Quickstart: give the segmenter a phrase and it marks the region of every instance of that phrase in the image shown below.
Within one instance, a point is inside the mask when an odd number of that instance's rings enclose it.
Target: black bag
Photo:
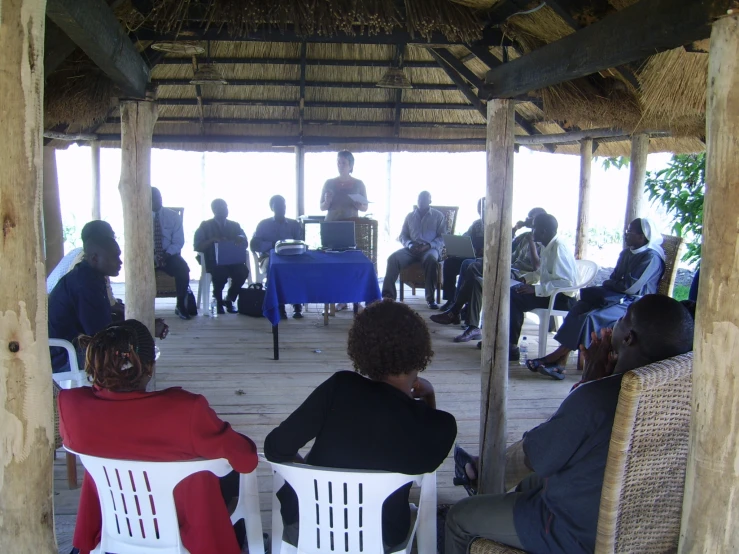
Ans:
[[[188,287],[187,294],[185,300],[185,306],[187,313],[191,316],[197,316],[198,312],[197,303],[194,295],[190,287]]]
[[[256,317],[263,317],[263,305],[266,293],[264,288],[261,283],[255,283],[241,289],[238,299],[238,312],[241,314]]]

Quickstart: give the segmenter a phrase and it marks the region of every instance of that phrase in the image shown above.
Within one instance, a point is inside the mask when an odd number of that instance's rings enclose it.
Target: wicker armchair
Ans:
[[[413,263],[401,270],[399,278],[399,297],[401,302],[404,301],[404,284],[410,285],[414,296],[416,293],[416,288],[425,288],[425,273],[421,263]],[[436,206],[432,205],[431,207],[441,212],[445,215],[446,223],[446,234],[454,234],[459,207],[455,206]],[[446,257],[446,252],[443,248],[440,256],[440,260],[437,266],[437,284],[436,299],[437,303],[441,303],[442,271],[441,263]]]
[[[665,267],[663,275],[658,285],[658,293],[667,296],[671,296],[672,294],[677,274],[677,264],[679,260],[679,255],[683,240],[681,237],[662,234],[663,240],[662,247],[665,253]]]
[[[157,270],[155,271],[156,291],[156,298],[174,298],[177,296],[176,291],[176,286],[174,277],[168,275],[162,271]],[[178,207],[169,207],[168,209],[175,211],[179,215],[182,220],[184,216],[184,208]]]
[[[377,220],[366,218],[359,217],[347,219],[355,222],[355,239],[357,249],[361,250],[373,264],[377,274],[377,257],[378,235],[378,224]]]
[[[692,374],[693,354],[689,353],[628,372],[623,379],[609,449],[600,506],[595,554],[623,554],[637,552],[645,554],[654,554],[677,551],[688,454],[691,411]],[[484,540],[476,540],[471,547],[471,554],[510,554],[522,551]]]

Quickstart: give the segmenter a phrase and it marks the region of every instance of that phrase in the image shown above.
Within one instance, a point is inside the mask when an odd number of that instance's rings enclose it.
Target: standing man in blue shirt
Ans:
[[[152,208],[154,239],[154,260],[155,268],[175,278],[177,301],[175,312],[181,319],[189,320],[190,316],[185,303],[190,279],[189,267],[181,255],[181,250],[184,245],[184,236],[182,219],[175,211],[162,207],[162,197],[160,191],[152,186]]]
[[[251,250],[259,256],[260,269],[266,273],[269,266],[269,254],[277,241],[290,239],[303,240],[303,229],[297,220],[286,218],[286,201],[282,195],[274,195],[268,203],[275,216],[260,221],[251,240]],[[301,304],[295,304],[293,318],[298,319],[303,317]],[[287,319],[287,314],[284,305],[279,305],[281,319]]]
[[[436,288],[438,279],[437,268],[439,257],[444,244],[442,236],[446,231],[445,217],[443,213],[430,207],[431,203],[431,194],[427,191],[422,191],[418,197],[416,209],[407,215],[399,238],[404,247],[392,254],[388,259],[386,273],[383,284],[382,293],[383,298],[396,299],[396,288],[395,283],[400,273],[401,269],[415,262],[419,262],[423,265],[425,274],[425,295],[429,309],[437,310],[439,306],[434,300],[434,292]]]

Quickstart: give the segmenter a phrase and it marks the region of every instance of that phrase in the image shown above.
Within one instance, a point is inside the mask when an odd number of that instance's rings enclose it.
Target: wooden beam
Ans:
[[[483,304],[483,333],[481,363],[481,387],[479,494],[495,494],[504,493],[506,434],[506,405],[509,364],[509,332],[511,244],[514,146],[514,105],[512,101],[495,99],[488,102],[487,165],[487,189],[484,219],[485,225]]]
[[[14,553],[54,554],[58,552],[54,534],[53,491],[53,458],[55,427],[53,412],[52,385],[47,326],[47,309],[42,226],[42,132],[43,126],[44,0],[0,0],[0,96],[4,105],[0,108],[4,143],[0,151],[0,217],[2,221],[2,239],[0,243],[0,258],[2,262],[2,285],[0,291],[0,395],[2,438],[0,453],[0,540],[3,552]]]
[[[77,47],[77,46],[67,35],[47,17],[44,41],[44,74],[46,78],[62,64]]]
[[[261,57],[257,58],[247,57],[213,57],[209,59],[213,63],[221,65],[242,65],[246,64],[265,65],[301,65],[301,58],[277,58]],[[375,67],[386,68],[390,62],[390,59],[375,60],[329,59],[306,59],[306,66],[325,66],[356,67]],[[430,61],[406,61],[403,66],[409,68],[438,69],[437,63]],[[175,58],[167,57],[157,62],[157,65],[190,65],[190,58]]]
[[[298,101],[270,100],[233,100],[205,99],[202,103],[206,106],[253,106],[276,107],[287,107],[298,108]],[[388,109],[392,110],[395,106],[395,102],[365,102],[305,101],[305,107],[332,108]],[[414,103],[402,103],[402,109],[452,110],[475,110],[475,106],[465,103],[454,104],[446,103]],[[198,104],[195,99],[162,98],[157,100],[159,106],[194,106]]]
[[[46,146],[43,150],[43,211],[44,233],[46,274],[47,277],[64,256],[64,248],[63,225],[61,211],[57,167],[54,147]]]
[[[352,34],[336,33],[332,35],[318,34],[306,36],[289,25],[284,29],[268,27],[248,31],[247,34],[231,33],[224,27],[214,25],[206,30],[201,27],[182,27],[178,33],[161,33],[148,29],[139,29],[131,34],[139,41],[162,41],[183,40],[245,42],[251,41],[262,42],[301,43],[301,42],[331,44],[369,44],[386,45],[407,44],[430,45],[459,45],[463,42],[455,40],[450,40],[440,33],[432,33],[428,39],[400,30],[394,30],[389,33],[368,34],[361,26],[355,26]],[[478,43],[493,46],[511,43],[499,29],[493,29]]]
[[[467,45],[467,47],[480,61],[486,65],[491,69],[500,66],[503,62],[494,56],[490,51],[488,47],[482,46],[476,44],[474,45]]]
[[[212,125],[298,125],[298,119],[264,119],[242,118],[205,118],[204,123]],[[356,127],[394,127],[394,121],[340,120],[303,120],[303,126]],[[483,130],[486,126],[481,124],[431,122],[420,122],[406,121],[401,123],[402,128],[439,128],[473,130]],[[157,121],[157,125],[172,123],[198,123],[199,119],[190,117],[160,117]],[[120,124],[120,117],[111,117],[106,119],[106,124]],[[66,135],[62,133],[56,133],[59,138],[75,137],[70,140],[80,140],[77,135]]]
[[[630,171],[624,225],[624,230],[635,219],[644,216],[643,210],[644,206],[645,192],[644,187],[646,178],[647,164],[647,160],[649,148],[649,135],[643,134],[638,134],[633,136],[631,144]]]
[[[95,140],[90,142],[91,150],[92,182],[92,219],[97,220],[102,219],[101,214],[101,176],[100,153],[100,144],[98,140]]]
[[[600,128],[562,133],[545,134],[529,137],[518,137],[517,142],[524,145],[553,144],[563,144],[567,143],[578,142],[584,139],[624,139],[631,136],[631,133],[622,129]],[[662,137],[669,136],[669,132],[658,130],[646,130],[641,133],[643,134]]]
[[[303,134],[303,128],[305,105],[306,79],[306,69],[307,45],[304,41],[301,45],[301,59],[299,89],[299,132]]]
[[[725,12],[732,4],[733,0],[640,0],[640,1],[581,30],[519,58],[489,71],[486,76],[487,90],[494,97],[508,98],[571,80],[637,60],[664,50],[670,49],[710,36],[710,22]]]
[[[296,213],[298,218],[305,214],[305,145],[295,145],[296,171]]]
[[[124,232],[125,239],[124,254],[126,317],[136,319],[145,324],[154,334],[154,302],[156,291],[154,264],[154,251],[153,224],[151,212],[151,156],[152,134],[157,115],[157,105],[152,101],[123,101],[120,106],[122,122],[121,129],[121,174],[119,186],[123,210]]]
[[[736,301],[736,291],[739,287],[739,236],[735,230],[739,207],[739,159],[736,154],[739,137],[739,18],[735,15],[721,20],[714,25],[711,40],[708,71],[706,185],[701,273],[697,304],[690,441],[678,554],[695,554],[707,552],[736,552],[739,541],[739,529],[735,516],[739,507],[739,477],[736,462],[739,458],[739,442],[735,431],[736,415],[739,411],[739,382],[734,355],[739,341],[739,305]]]
[[[451,68],[460,75],[472,86],[480,91],[484,86],[484,79],[479,77],[447,49],[441,48],[430,49]]]
[[[399,138],[402,118],[402,105],[403,89],[395,89],[395,108],[393,128],[393,135]],[[395,51],[393,63],[396,68],[404,69],[402,64],[405,45],[397,45]]]
[[[294,147],[302,143],[308,146],[320,146],[336,144],[383,144],[394,145],[398,144],[427,145],[470,145],[483,147],[485,143],[485,138],[460,138],[446,139],[424,138],[400,138],[385,136],[372,137],[362,136],[357,137],[327,136],[274,136],[220,135],[180,135],[158,134],[152,138],[154,144],[171,144],[175,143],[192,144],[269,144],[275,147]],[[103,142],[120,142],[120,134],[101,134],[96,137]]]
[[[73,40],[111,80],[127,94],[137,97],[144,97],[149,79],[149,69],[129,38],[113,12],[103,0],[47,0],[46,15]]]
[[[223,86],[257,86],[261,87],[266,86],[324,88],[363,89],[377,90],[376,82],[353,82],[347,81],[343,82],[331,81],[306,81],[303,83],[299,80],[246,79],[228,79],[228,84]],[[192,79],[168,78],[166,79],[152,79],[152,85],[157,87],[166,86],[189,86]],[[451,85],[431,83],[427,84],[423,83],[414,83],[413,88],[417,90],[440,90],[445,91],[456,90],[455,86]],[[387,61],[386,66],[390,64]]]
[[[576,230],[575,259],[587,259],[587,246],[589,226],[589,220],[591,189],[591,180],[593,149],[593,143],[592,139],[584,139],[580,144],[580,172],[578,206],[578,214]]]
[[[459,90],[467,99],[474,108],[485,118],[488,110],[483,102],[474,92],[470,87],[456,71],[455,69],[451,67],[443,56],[439,53],[439,49],[432,48],[427,50],[430,55],[436,60],[439,65],[446,73]]]

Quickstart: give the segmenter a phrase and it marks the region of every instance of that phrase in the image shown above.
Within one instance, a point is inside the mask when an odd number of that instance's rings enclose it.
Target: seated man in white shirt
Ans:
[[[399,276],[401,269],[415,262],[419,262],[424,266],[425,280],[425,296],[429,308],[436,310],[439,306],[434,300],[434,292],[436,288],[438,279],[437,269],[440,253],[444,244],[442,236],[446,231],[446,224],[444,214],[437,210],[431,208],[431,194],[427,191],[423,191],[419,194],[417,203],[418,207],[406,217],[399,239],[404,247],[389,256],[382,291],[383,298],[396,299],[396,287],[395,283]]]
[[[558,222],[551,214],[543,214],[536,218],[532,232],[534,240],[544,246],[540,255],[540,266],[537,271],[526,274],[519,280],[523,283],[511,288],[510,301],[510,343],[509,360],[516,361],[520,356],[518,344],[526,312],[539,308],[548,308],[549,298],[555,288],[573,287],[577,282],[577,268],[571,248],[557,237]],[[554,306],[556,310],[569,310],[575,303],[574,292],[557,294]],[[542,367],[539,372],[556,379],[564,379],[564,374],[550,367]]]

